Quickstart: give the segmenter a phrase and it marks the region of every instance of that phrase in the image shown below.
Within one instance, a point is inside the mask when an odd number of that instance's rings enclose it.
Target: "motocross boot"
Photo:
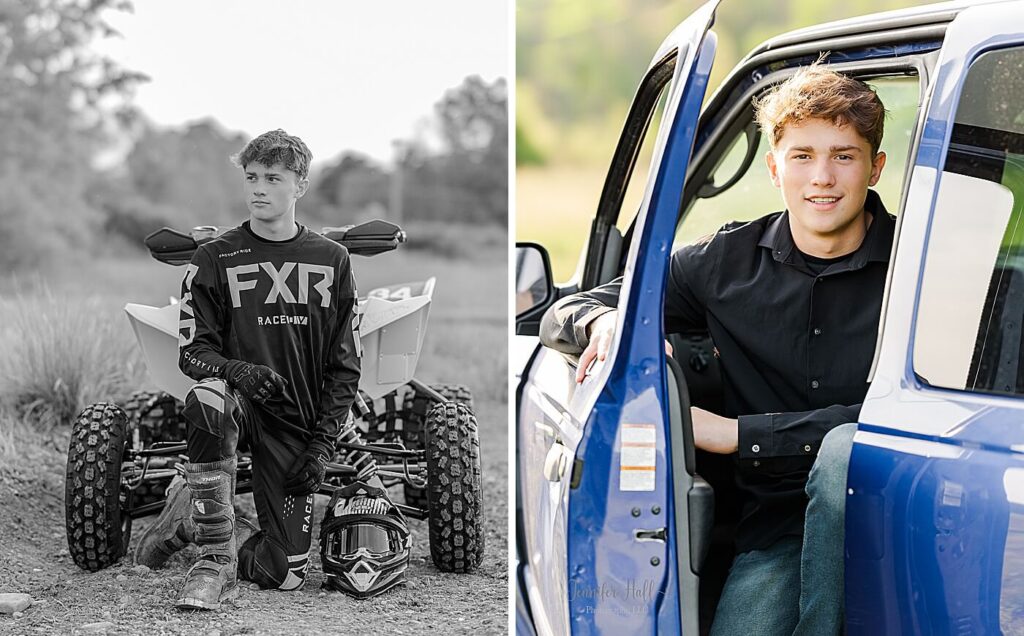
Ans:
[[[134,557],[135,563],[145,565],[151,568],[161,568],[172,555],[194,541],[194,528],[191,518],[190,496],[185,479],[177,474],[168,486],[166,492],[166,503],[158,518],[143,534],[136,548]]]
[[[163,567],[170,556],[190,544],[194,543],[195,531],[191,516],[190,496],[185,479],[177,475],[167,489],[167,502],[157,521],[144,532],[135,551],[135,564],[142,564],[154,569]],[[250,537],[258,532],[259,528],[251,521],[243,517],[236,516],[235,527],[235,540],[239,549]]]
[[[186,575],[181,594],[175,605],[180,609],[219,609],[222,603],[238,595],[237,576],[237,544],[234,530],[235,520],[233,504],[234,478],[237,462],[235,456],[221,461],[186,465],[186,475],[191,497],[191,516],[195,531],[194,539],[200,550],[199,558]]]

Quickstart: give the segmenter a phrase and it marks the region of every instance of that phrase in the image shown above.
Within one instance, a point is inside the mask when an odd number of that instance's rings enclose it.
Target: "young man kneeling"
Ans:
[[[189,542],[200,546],[199,559],[188,572],[177,606],[184,609],[214,609],[237,594],[237,578],[255,582],[263,589],[297,590],[304,584],[309,563],[315,497],[339,441],[360,441],[350,411],[358,389],[360,366],[354,328],[356,321],[356,287],[347,249],[295,222],[295,204],[307,190],[311,154],[302,140],[277,129],[251,140],[234,160],[243,171],[249,220],[197,248],[184,276],[179,327],[179,367],[198,382],[186,395],[187,457],[183,479],[176,479],[168,489],[167,503],[158,520],[141,536],[135,561],[156,568]],[[346,462],[356,466],[358,484],[342,493],[344,497],[385,500],[377,508],[393,509],[376,477],[376,464],[367,452],[350,451]],[[260,528],[243,519],[234,518],[237,451],[251,451],[253,492]],[[383,543],[409,549],[404,519],[387,530],[401,535]],[[331,516],[346,509],[346,502],[332,499]]]

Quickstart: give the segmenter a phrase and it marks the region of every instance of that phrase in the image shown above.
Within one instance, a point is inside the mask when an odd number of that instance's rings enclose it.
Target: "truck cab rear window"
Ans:
[[[973,63],[965,80],[940,182],[930,233],[915,335],[914,368],[920,379],[934,386],[977,392],[1016,395],[1024,394],[1024,239],[1024,49],[1016,48],[986,52]]]

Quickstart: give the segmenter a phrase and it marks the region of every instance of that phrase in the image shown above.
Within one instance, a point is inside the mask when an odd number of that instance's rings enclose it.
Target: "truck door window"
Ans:
[[[691,243],[697,239],[713,233],[729,221],[750,221],[783,208],[782,196],[770,181],[764,157],[769,149],[767,138],[763,135],[757,135],[758,145],[753,162],[733,186],[710,198],[697,199],[678,228],[674,243],[674,248]],[[917,76],[878,77],[867,81],[877,92],[887,111],[884,136],[881,149],[887,153],[887,163],[879,182],[875,187],[890,213],[895,214],[899,206],[905,167],[918,112],[920,95]],[[734,139],[712,176],[716,184],[724,183],[734,175],[747,151],[747,137],[741,130]],[[753,117],[749,111],[745,116]]]
[[[663,89],[656,105],[639,150],[639,154],[626,188],[621,209],[615,225],[623,234],[628,230],[635,220],[643,201],[644,194],[651,169],[651,161],[655,144],[655,140],[662,121],[662,116],[667,99],[668,91]]]
[[[934,386],[986,393],[1024,395],[1024,377],[1022,325],[1024,321],[1024,78],[1019,71],[1024,65],[1024,48],[989,51],[978,58],[969,69],[959,101],[934,209],[915,328],[914,369],[921,380]]]

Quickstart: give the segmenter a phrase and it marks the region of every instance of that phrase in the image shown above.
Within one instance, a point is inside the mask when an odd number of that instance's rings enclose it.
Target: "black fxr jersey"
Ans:
[[[283,395],[255,407],[264,427],[272,427],[307,441],[311,434],[333,444],[346,418],[357,390],[360,371],[357,346],[353,333],[357,292],[346,248],[300,225],[297,235],[288,241],[268,241],[255,235],[246,223],[197,248],[183,280],[179,332],[179,365],[183,372],[196,380],[223,376],[223,364],[232,359],[269,366],[288,381]]]

